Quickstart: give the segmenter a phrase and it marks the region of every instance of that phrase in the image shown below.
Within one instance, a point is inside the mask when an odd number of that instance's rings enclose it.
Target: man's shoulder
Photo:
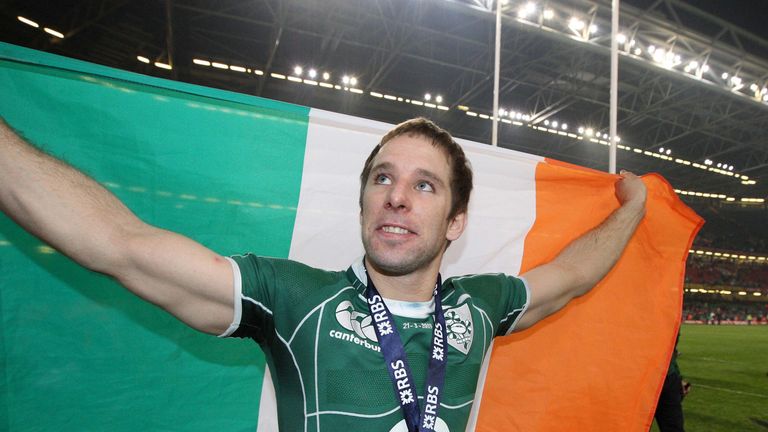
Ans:
[[[518,279],[517,277],[511,276],[504,273],[480,273],[476,274],[472,274],[456,276],[452,276],[446,279],[445,284],[449,284],[453,286],[476,287],[489,286],[507,283],[512,280]]]
[[[301,262],[286,258],[260,256],[250,253],[230,256],[239,268],[241,274],[245,277],[256,277],[282,281],[290,285],[305,286],[309,285],[318,286],[336,285],[341,282],[348,282],[344,271],[336,271],[317,268]]]

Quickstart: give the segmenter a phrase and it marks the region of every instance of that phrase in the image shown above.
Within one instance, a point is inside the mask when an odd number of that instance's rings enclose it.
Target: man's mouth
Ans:
[[[395,226],[387,225],[381,227],[381,230],[387,233],[398,234],[411,234],[412,232],[404,228]]]

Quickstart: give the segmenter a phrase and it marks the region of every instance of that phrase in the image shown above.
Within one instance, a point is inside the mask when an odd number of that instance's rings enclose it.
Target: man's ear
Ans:
[[[466,226],[467,220],[467,212],[460,212],[449,221],[448,229],[446,235],[446,239],[451,242],[456,240],[460,237],[464,230]]]

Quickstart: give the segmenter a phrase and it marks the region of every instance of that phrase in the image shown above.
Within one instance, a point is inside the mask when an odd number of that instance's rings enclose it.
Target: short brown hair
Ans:
[[[461,213],[467,212],[470,195],[473,187],[473,175],[470,164],[464,153],[462,148],[458,145],[449,132],[441,128],[429,119],[419,117],[400,123],[384,135],[379,143],[372,151],[366,161],[360,176],[361,185],[359,199],[360,205],[362,209],[363,194],[370,174],[374,158],[385,144],[391,140],[402,135],[423,137],[431,141],[434,146],[444,151],[448,157],[451,170],[451,176],[450,180],[452,201],[449,216],[449,220]]]

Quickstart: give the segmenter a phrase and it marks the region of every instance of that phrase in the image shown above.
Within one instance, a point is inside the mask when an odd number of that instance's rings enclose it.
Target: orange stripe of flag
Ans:
[[[685,262],[691,243],[703,220],[679,200],[669,184],[660,176],[652,174],[642,177],[648,189],[647,213],[616,267],[588,294],[571,302],[567,307],[528,330],[497,340],[486,381],[476,431],[647,431],[651,424],[654,409],[669,363],[680,321]],[[539,164],[536,171],[536,220],[526,238],[521,273],[551,259],[571,241],[598,224],[620,205],[614,195],[614,184],[619,177],[551,160]]]

